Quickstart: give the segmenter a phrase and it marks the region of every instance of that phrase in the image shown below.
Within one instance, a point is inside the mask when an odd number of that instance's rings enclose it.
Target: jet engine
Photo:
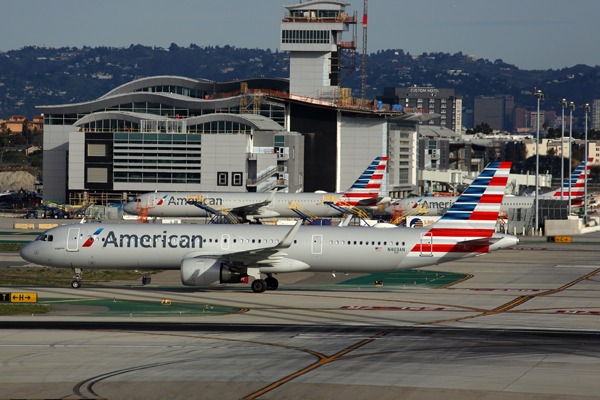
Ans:
[[[224,283],[240,283],[245,282],[247,275],[244,273],[233,271],[221,261],[217,260],[202,258],[191,258],[182,260],[180,272],[182,283],[187,286],[195,286],[204,287],[217,286]]]

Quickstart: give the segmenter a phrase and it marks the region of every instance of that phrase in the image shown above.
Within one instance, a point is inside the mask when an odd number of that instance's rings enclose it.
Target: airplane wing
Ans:
[[[392,201],[393,200],[389,197],[377,196],[379,197],[376,197],[364,199],[359,200],[356,205],[358,207],[363,207],[374,206],[388,203]]]
[[[298,221],[280,242],[274,246],[236,252],[226,252],[215,254],[195,254],[195,257],[219,259],[225,261],[231,265],[246,266],[253,264],[275,264],[288,255],[281,251],[290,247],[302,223],[302,219]]]
[[[231,208],[229,212],[237,213],[250,214],[254,215],[259,213],[260,209],[268,205],[272,202],[277,191],[275,188],[271,193],[266,200],[259,202],[251,204],[247,204],[242,206]]]

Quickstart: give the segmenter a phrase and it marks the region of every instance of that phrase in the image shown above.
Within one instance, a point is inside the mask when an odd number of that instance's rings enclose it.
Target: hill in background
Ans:
[[[35,106],[77,103],[94,99],[125,83],[144,77],[160,75],[173,75],[218,81],[239,80],[256,77],[289,77],[289,53],[268,50],[237,48],[229,46],[201,47],[191,44],[188,48],[172,44],[168,49],[135,45],[125,48],[98,47],[70,48],[44,48],[32,46],[0,54],[0,120],[15,115],[38,116]],[[542,109],[560,111],[557,97],[565,98],[578,104],[587,103],[600,96],[600,67],[582,65],[556,70],[523,70],[499,60],[475,59],[465,54],[429,53],[414,56],[398,48],[368,55],[367,96],[370,100],[382,94],[384,87],[415,86],[428,86],[440,88],[455,88],[457,95],[463,97],[463,107],[472,108],[474,96],[499,94],[514,95],[516,106],[532,109],[536,106],[535,97],[527,93],[536,86],[546,92],[546,100],[542,104]],[[357,56],[357,70],[350,75],[343,86],[352,88],[353,97],[361,97],[360,56]],[[582,111],[578,109],[574,115],[582,115]]]

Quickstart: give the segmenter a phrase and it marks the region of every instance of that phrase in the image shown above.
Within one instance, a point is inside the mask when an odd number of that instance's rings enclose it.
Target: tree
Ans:
[[[13,131],[9,128],[8,128],[6,123],[4,121],[0,126],[0,133],[4,135],[7,135],[11,133]]]
[[[35,126],[30,136],[30,138],[29,142],[31,145],[38,146],[38,147],[43,145],[43,132],[39,131]]]
[[[31,132],[30,125],[28,120],[27,118],[23,121],[22,128],[22,134],[25,139],[27,144],[29,141],[29,136]]]
[[[476,126],[475,125],[474,132],[477,133],[483,133],[484,135],[488,135],[493,133],[493,129],[490,127],[488,123],[482,122],[482,123]]]

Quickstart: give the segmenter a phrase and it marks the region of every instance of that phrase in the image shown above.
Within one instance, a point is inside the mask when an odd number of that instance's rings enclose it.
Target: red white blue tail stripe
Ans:
[[[491,243],[503,198],[511,166],[511,162],[493,162],[488,165],[442,217],[427,231],[421,233],[420,239],[411,249],[407,257],[413,265],[431,265],[431,258],[427,262],[427,257],[437,257],[441,259],[460,258],[481,253],[487,253]]]
[[[357,204],[364,205],[371,198],[375,204],[376,203],[375,199],[379,198],[383,180],[386,172],[387,157],[377,157],[367,168],[342,197],[341,199],[343,204],[346,205],[356,206]]]
[[[562,191],[563,198],[568,198],[569,194],[569,183],[571,186],[571,198],[584,196],[585,176],[585,169],[587,169],[587,175],[589,178],[589,172],[594,158],[588,158],[587,163],[584,159],[572,173],[570,179],[566,178],[562,185]],[[540,197],[546,198],[550,197],[554,199],[561,197],[561,189],[554,190],[556,191],[540,195]]]
[[[511,166],[511,162],[493,162],[488,165],[450,208],[442,218],[434,224],[430,231],[433,236],[484,237],[489,237],[493,235],[503,198]]]

